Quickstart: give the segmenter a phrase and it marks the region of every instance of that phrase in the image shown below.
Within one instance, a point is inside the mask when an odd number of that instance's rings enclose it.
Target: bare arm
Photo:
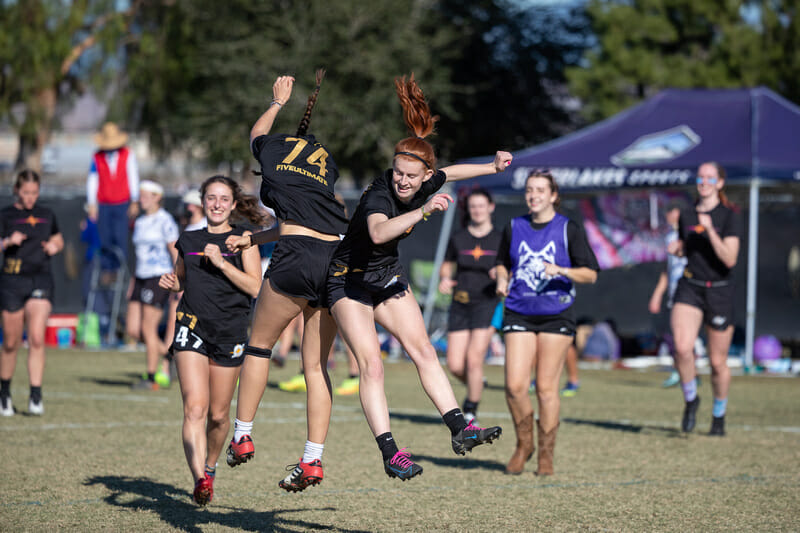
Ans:
[[[48,240],[43,242],[42,245],[45,252],[48,256],[52,256],[57,254],[63,250],[64,244],[63,236],[60,232],[51,236]]]
[[[493,162],[484,164],[460,164],[448,166],[441,169],[447,176],[447,181],[456,181],[470,178],[478,176],[503,172],[507,166],[511,163],[513,156],[508,152],[498,151]]]
[[[291,96],[294,81],[294,77],[290,76],[282,76],[277,78],[273,86],[273,99],[269,107],[259,118],[251,129],[250,138],[251,145],[254,139],[262,135],[268,134],[272,128],[276,116],[281,107],[286,104]]]
[[[398,237],[407,231],[411,227],[427,218],[432,213],[438,211],[446,211],[449,205],[453,200],[451,196],[447,194],[441,193],[435,195],[428,200],[422,207],[403,214],[390,219],[384,213],[372,213],[367,218],[368,231],[371,239],[374,244],[384,244]]]
[[[159,280],[159,286],[164,289],[178,293],[182,291],[185,278],[185,266],[182,258],[178,256],[175,262],[174,271],[161,276]]]
[[[661,304],[668,285],[667,272],[661,271],[658,281],[651,296],[648,306],[648,309],[651,314],[658,314],[661,308]]]
[[[576,283],[585,283],[592,284],[596,282],[597,278],[597,272],[587,267],[563,267],[548,263],[544,263],[545,267],[545,274],[552,276],[560,275],[565,277]]]
[[[255,298],[258,294],[261,286],[261,270],[260,255],[257,247],[250,247],[242,252],[243,270],[239,270],[236,266],[224,259],[218,246],[213,244],[207,244],[204,250],[204,256],[226,276],[237,288]]]
[[[710,216],[706,213],[698,213],[698,221],[705,229],[710,243],[715,253],[722,263],[728,268],[732,268],[736,265],[740,243],[739,237],[735,236],[728,236],[723,238],[719,235],[714,227]]]
[[[226,240],[226,245],[229,251],[233,252],[246,250],[252,246],[257,246],[278,240],[280,236],[280,229],[278,225],[273,226],[275,227],[252,234],[247,233],[240,236],[230,235]]]
[[[498,265],[495,267],[496,271],[496,294],[499,296],[504,297],[508,296],[509,277],[509,273],[507,268],[503,265]]]
[[[452,294],[453,290],[457,283],[454,279],[452,279],[454,263],[453,261],[444,261],[441,265],[439,273],[440,278],[439,291],[443,294]]]

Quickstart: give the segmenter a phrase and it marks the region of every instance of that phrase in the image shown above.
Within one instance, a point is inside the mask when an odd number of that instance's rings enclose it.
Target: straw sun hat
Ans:
[[[119,149],[127,143],[128,138],[128,134],[123,131],[113,122],[106,122],[102,127],[99,133],[94,134],[94,140],[100,149],[107,151]]]

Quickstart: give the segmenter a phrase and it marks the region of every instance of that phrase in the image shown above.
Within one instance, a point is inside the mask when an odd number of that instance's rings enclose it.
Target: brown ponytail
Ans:
[[[432,116],[423,92],[417,84],[413,72],[407,80],[405,76],[395,79],[396,90],[403,112],[404,121],[408,129],[414,136],[401,140],[395,147],[395,157],[400,156],[409,157],[423,162],[428,169],[435,169],[436,159],[433,146],[423,139],[434,132],[435,122],[439,120],[439,116]]]
[[[311,119],[312,108],[314,107],[320,90],[321,84],[326,72],[323,68],[316,71],[316,85],[315,89],[308,99],[307,106],[303,117],[301,120],[297,130],[296,136],[301,137],[306,135]]]

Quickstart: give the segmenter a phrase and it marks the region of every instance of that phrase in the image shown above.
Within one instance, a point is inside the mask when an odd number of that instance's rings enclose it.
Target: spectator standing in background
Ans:
[[[138,167],[134,153],[126,145],[129,136],[113,122],[106,122],[94,137],[95,142],[99,148],[92,158],[86,186],[88,214],[93,221],[97,221],[102,247],[108,249],[117,247],[126,259],[128,255],[129,221],[138,215],[139,181]],[[102,270],[106,272],[103,280],[108,281],[113,277],[112,271],[116,271],[120,266],[118,258],[104,249],[101,261]]]

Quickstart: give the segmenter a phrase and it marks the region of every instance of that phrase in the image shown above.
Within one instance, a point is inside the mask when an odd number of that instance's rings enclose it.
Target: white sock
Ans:
[[[253,427],[253,421],[249,422],[245,422],[240,420],[236,417],[234,427],[234,440],[237,444],[243,435],[251,435]]]
[[[318,444],[307,440],[305,444],[304,452],[302,462],[309,463],[317,459],[321,460],[324,448],[324,444]]]

